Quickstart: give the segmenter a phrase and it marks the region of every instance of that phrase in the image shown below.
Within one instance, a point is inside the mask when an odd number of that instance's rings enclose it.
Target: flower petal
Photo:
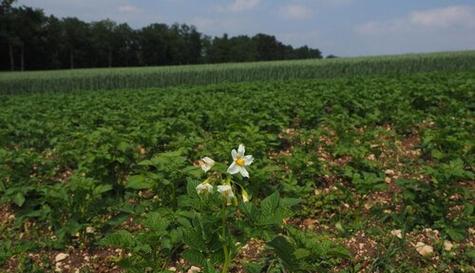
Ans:
[[[238,148],[238,155],[241,155],[239,156],[244,157],[245,151],[245,146],[242,144],[240,144]]]
[[[238,154],[236,150],[234,148],[231,152],[231,153],[233,160],[236,160],[237,158],[237,154]]]
[[[208,157],[204,157],[202,160],[207,164],[211,166],[213,166],[215,163],[216,162],[212,159]]]
[[[206,182],[199,184],[196,188],[197,193],[200,194],[205,194],[212,193],[213,191],[213,186]]]
[[[252,155],[248,155],[244,157],[245,162],[245,166],[248,166],[252,164],[254,160],[253,156]]]
[[[241,167],[239,167],[234,161],[229,167],[227,170],[227,172],[231,174],[235,174],[239,172]]]
[[[239,171],[242,176],[245,177],[249,178],[249,174],[247,170],[243,167],[241,167]]]
[[[205,173],[207,172],[214,166],[215,162],[214,160],[208,157],[203,157],[199,162],[199,164],[202,169]]]
[[[230,192],[230,194],[234,194],[232,192],[232,187],[229,185],[219,185],[218,184],[217,189],[219,193]]]

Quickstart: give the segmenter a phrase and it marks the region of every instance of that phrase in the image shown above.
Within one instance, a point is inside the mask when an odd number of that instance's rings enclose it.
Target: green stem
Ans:
[[[224,245],[224,250],[225,260],[223,266],[222,273],[227,273],[229,269],[230,261],[229,252],[226,245]]]
[[[226,208],[224,204],[223,209],[222,224],[223,228],[223,232],[222,236],[223,240],[224,262],[222,270],[222,273],[228,273],[230,262],[230,256],[229,251],[226,244],[227,244],[226,235]]]

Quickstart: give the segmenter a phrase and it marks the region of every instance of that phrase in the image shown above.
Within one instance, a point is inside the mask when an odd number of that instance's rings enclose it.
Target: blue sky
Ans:
[[[274,35],[281,41],[297,46],[308,45],[322,50],[325,55],[332,54],[343,56],[373,55],[470,49],[475,49],[475,0],[287,0],[146,0],[18,0],[19,4],[42,8],[48,14],[53,14],[60,17],[74,16],[87,21],[109,18],[119,22],[126,22],[136,28],[155,22],[173,23],[177,22],[196,25],[200,31],[210,35],[219,35],[226,33],[231,35],[244,34],[252,35],[260,32]]]

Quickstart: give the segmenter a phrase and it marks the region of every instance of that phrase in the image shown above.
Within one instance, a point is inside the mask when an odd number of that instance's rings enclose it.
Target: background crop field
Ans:
[[[452,72],[463,71],[475,71],[475,51],[460,51],[423,54],[413,54],[389,56],[364,57],[317,60],[281,61],[264,62],[203,65],[175,66],[135,68],[86,69],[51,71],[0,73],[0,94],[20,94],[34,92],[56,92],[89,90],[161,87],[183,85],[210,84],[226,82],[239,82],[300,79],[318,79],[354,76],[375,75],[401,75],[419,72],[442,71]]]
[[[203,268],[214,259],[211,252],[189,250],[214,241],[191,232],[190,227],[197,228],[191,193],[204,176],[195,162],[204,156],[212,156],[217,162],[231,163],[230,151],[242,142],[256,161],[249,167],[250,179],[238,179],[248,190],[252,204],[267,203],[275,223],[266,223],[264,206],[255,207],[260,216],[243,228],[243,234],[235,234],[237,250],[230,272],[474,272],[475,250],[474,184],[475,176],[475,79],[473,51],[446,55],[391,57],[372,60],[331,61],[321,66],[308,62],[195,67],[183,68],[183,77],[179,68],[157,68],[130,70],[94,70],[14,74],[0,74],[0,90],[7,93],[24,93],[19,96],[0,96],[0,272],[169,272],[170,267],[185,273],[192,265]],[[260,81],[128,90],[131,86],[146,87],[179,83],[210,83],[224,80],[232,81]],[[92,88],[109,89],[113,86],[102,82],[103,76],[123,90],[23,94],[36,91],[67,91]],[[312,79],[315,75],[338,76],[334,79]],[[258,231],[268,224],[265,235]],[[418,70],[444,70],[422,73]],[[360,76],[344,77],[355,72]],[[246,207],[238,207],[244,215]],[[271,240],[277,236],[285,241]]]

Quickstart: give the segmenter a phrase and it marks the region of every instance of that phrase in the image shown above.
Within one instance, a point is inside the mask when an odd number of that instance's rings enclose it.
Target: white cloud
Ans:
[[[118,9],[120,12],[127,13],[136,13],[142,11],[137,7],[132,5],[126,4],[127,5],[122,5],[118,7]]]
[[[433,31],[450,28],[458,30],[466,28],[475,28],[475,7],[469,6],[448,6],[448,7],[433,9],[414,11],[403,17],[385,21],[372,21],[359,25],[355,27],[355,32],[359,34],[369,35],[392,32],[391,33],[400,32],[413,32],[422,30]]]
[[[363,24],[357,25],[354,29],[356,33],[366,35],[372,35],[384,33],[402,31],[402,30],[407,28],[408,26],[405,21],[404,21],[400,19],[393,19],[395,20],[383,21],[373,21],[367,22]]]
[[[409,18],[411,23],[418,25],[429,27],[449,27],[453,26],[468,27],[475,27],[475,8],[468,6],[450,6],[448,7],[428,10],[422,11],[415,11],[410,14]]]
[[[351,39],[351,44],[358,44],[358,49],[351,48],[349,51],[358,52],[358,54],[390,54],[408,52],[416,52],[439,51],[469,49],[473,49],[475,44],[475,6],[448,6],[448,7],[414,11],[410,12],[404,16],[388,20],[378,21],[372,21],[356,26],[353,31],[353,36]]]
[[[233,1],[228,7],[229,10],[235,12],[236,12],[253,9],[259,5],[260,4],[260,0],[233,0]]]
[[[313,17],[313,11],[309,8],[305,6],[296,4],[292,4],[290,5],[284,6],[280,8],[280,11],[282,15],[288,19],[295,20],[302,20],[309,19]]]

